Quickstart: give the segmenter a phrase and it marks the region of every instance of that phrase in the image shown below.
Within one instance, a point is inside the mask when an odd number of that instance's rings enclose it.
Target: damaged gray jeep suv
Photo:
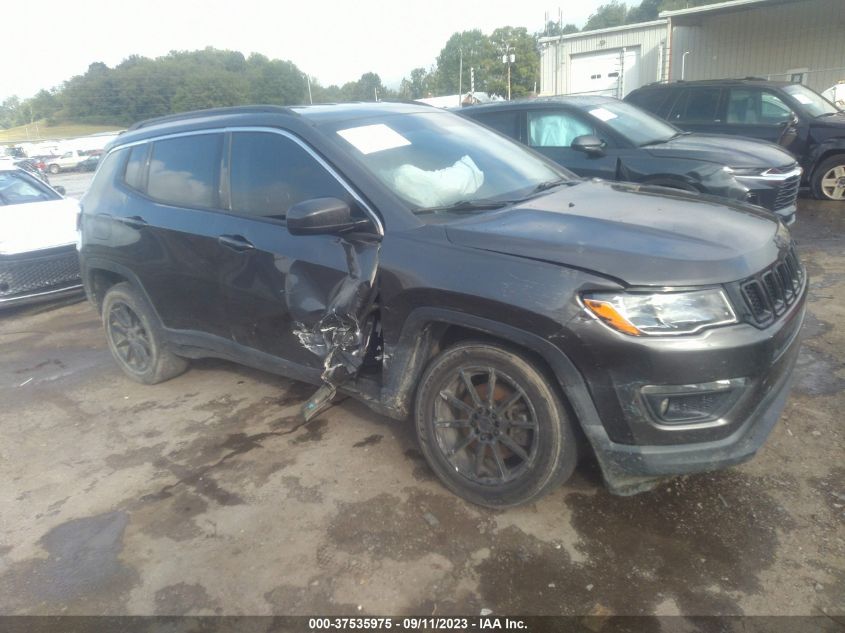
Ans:
[[[111,353],[127,375],[146,384],[162,382],[186,370],[190,358],[219,357],[314,384],[315,394],[302,408],[306,419],[320,413],[338,392],[354,396],[376,411],[401,421],[413,417],[421,449],[435,473],[450,490],[473,502],[497,508],[527,502],[569,478],[579,454],[594,453],[609,489],[622,495],[645,490],[664,477],[725,467],[749,459],[761,447],[784,407],[799,346],[807,280],[787,229],[773,216],[752,206],[668,189],[580,179],[532,151],[455,114],[420,105],[373,103],[283,108],[258,106],[196,112],[139,123],[112,143],[81,206],[81,260],[86,294],[101,312]]]

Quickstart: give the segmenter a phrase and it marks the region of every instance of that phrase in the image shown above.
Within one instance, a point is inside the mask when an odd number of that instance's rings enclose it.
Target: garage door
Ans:
[[[608,96],[623,97],[632,90],[640,86],[639,75],[639,67],[640,47],[631,47],[624,50],[620,49],[598,53],[591,53],[571,57],[570,70],[570,94],[600,94]],[[622,77],[622,87],[618,84]]]

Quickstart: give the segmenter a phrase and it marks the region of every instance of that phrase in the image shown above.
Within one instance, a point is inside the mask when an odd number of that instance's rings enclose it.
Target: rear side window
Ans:
[[[144,179],[145,175],[146,159],[149,147],[146,143],[131,148],[126,165],[124,179],[127,185],[140,191],[144,191]]]
[[[660,114],[661,109],[665,103],[670,92],[669,90],[655,89],[650,90],[641,90],[630,95],[626,100],[639,107],[655,114]]]
[[[518,119],[519,113],[515,111],[506,111],[502,112],[493,112],[483,113],[479,116],[473,117],[479,122],[511,138],[518,139],[519,137]]]
[[[237,132],[232,134],[231,145],[230,185],[232,211],[237,213],[279,219],[284,219],[289,208],[296,203],[313,198],[334,197],[352,203],[352,199],[344,187],[316,160],[296,142],[280,134],[260,132]]]
[[[220,157],[222,134],[204,134],[162,140],[154,143],[150,160],[147,193],[151,197],[170,205],[201,208],[212,208],[218,206],[218,192]]]
[[[719,104],[721,97],[721,89],[717,88],[686,89],[672,109],[669,120],[691,123],[712,123],[718,119]]]

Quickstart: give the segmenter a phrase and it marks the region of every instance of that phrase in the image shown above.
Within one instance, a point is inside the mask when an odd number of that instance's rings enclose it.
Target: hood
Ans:
[[[599,181],[584,181],[576,185],[559,188],[548,194],[500,211],[478,215],[445,225],[449,241],[459,245],[549,262],[589,271],[621,281],[624,285],[677,286],[718,284],[742,279],[759,271],[774,261],[789,241],[788,231],[769,213],[751,206],[669,189]]]
[[[787,166],[795,163],[795,158],[780,146],[764,141],[725,135],[685,134],[661,144],[647,147],[648,152],[660,158],[695,159],[717,163],[736,168],[766,168]]]
[[[845,135],[845,110],[836,114],[829,116],[825,116],[817,118],[811,118],[810,123],[813,130],[823,129],[837,132],[841,135]]]
[[[74,198],[49,201],[9,205],[0,207],[0,255],[16,254],[75,243],[77,239],[76,220],[80,205]]]

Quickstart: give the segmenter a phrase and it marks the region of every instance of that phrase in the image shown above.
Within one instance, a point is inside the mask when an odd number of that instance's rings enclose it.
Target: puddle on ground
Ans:
[[[47,553],[47,558],[34,558],[13,564],[0,578],[0,611],[6,613],[14,612],[91,613],[114,611],[128,593],[139,581],[138,574],[120,561],[123,535],[129,518],[125,512],[117,511],[95,516],[71,520],[52,529],[41,538],[40,543]]]

